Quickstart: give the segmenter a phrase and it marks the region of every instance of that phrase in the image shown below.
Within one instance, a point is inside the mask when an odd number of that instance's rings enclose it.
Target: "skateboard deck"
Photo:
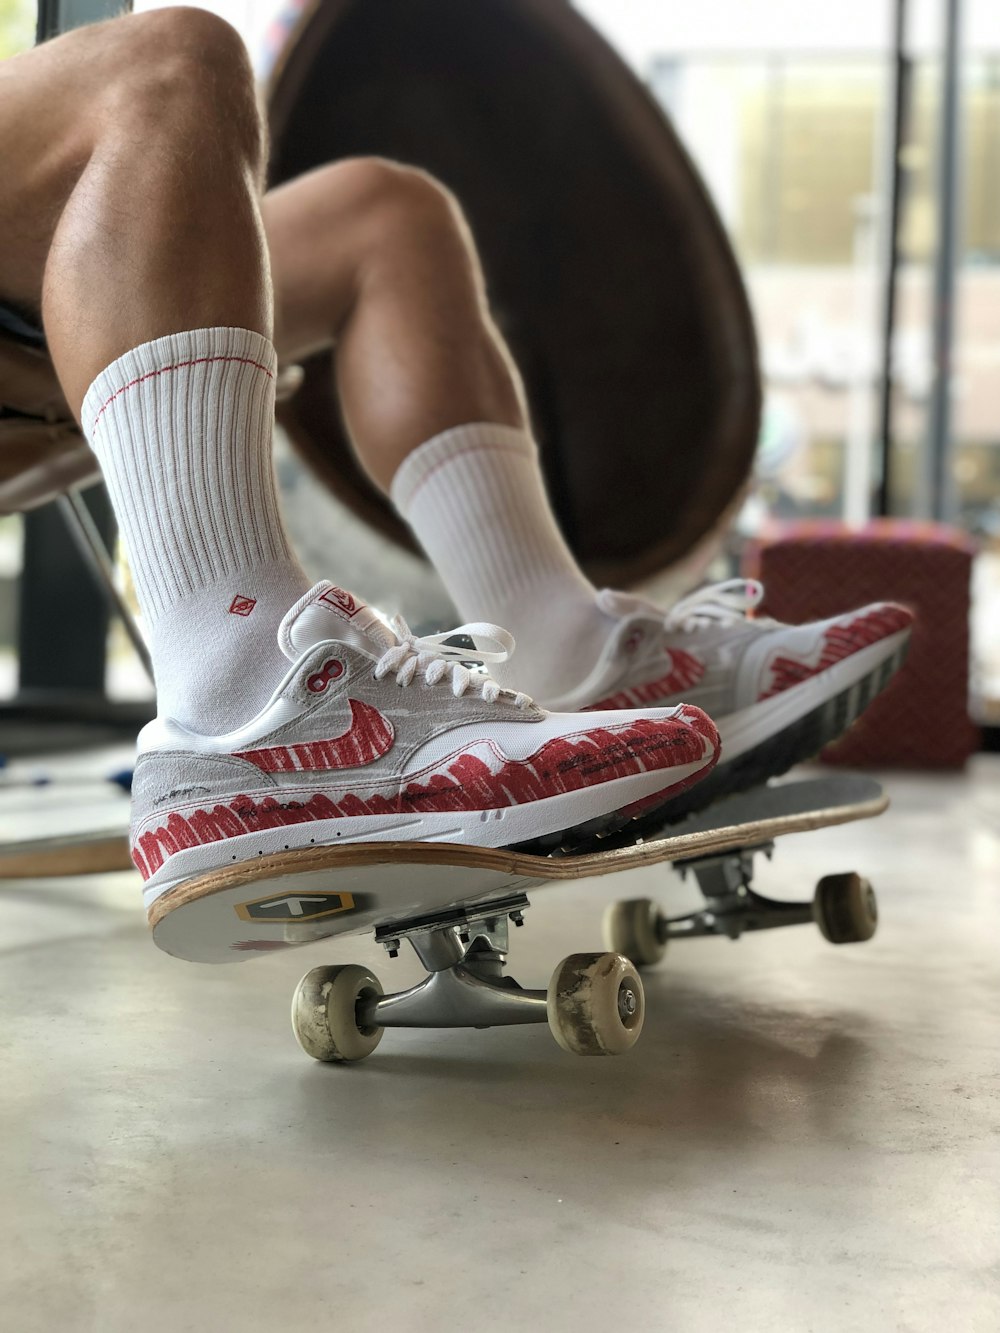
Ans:
[[[110,783],[60,781],[49,785],[0,788],[0,879],[34,878],[108,872],[132,868],[128,844],[129,801],[127,795]]]
[[[127,834],[118,829],[110,828],[51,838],[38,838],[0,844],[0,880],[71,876],[134,869],[129,850]]]
[[[276,854],[189,880],[155,899],[147,912],[157,946],[174,956],[203,963],[231,962],[333,936],[386,931],[454,909],[478,908],[550,883],[607,875],[662,863],[681,863],[716,855],[763,847],[782,836],[878,816],[889,803],[877,782],[868,778],[839,775],[761,788],[726,799],[651,838],[605,851],[544,855],[455,844],[391,842],[330,846]]]

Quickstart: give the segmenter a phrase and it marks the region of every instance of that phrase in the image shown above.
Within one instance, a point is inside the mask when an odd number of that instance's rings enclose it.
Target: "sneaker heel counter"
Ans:
[[[176,805],[193,800],[209,800],[222,799],[250,781],[257,788],[275,785],[271,778],[246,761],[229,755],[207,755],[161,751],[141,755],[135,765],[132,788],[131,823],[132,837],[154,814],[167,813]]]

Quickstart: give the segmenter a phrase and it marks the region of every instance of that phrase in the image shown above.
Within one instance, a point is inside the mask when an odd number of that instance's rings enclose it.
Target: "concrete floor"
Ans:
[[[390,962],[366,940],[348,940],[223,968],[201,968],[160,955],[147,939],[132,876],[0,884],[0,1325],[6,1332],[166,1330],[599,1330],[995,1330],[1000,1327],[1000,973],[1000,763],[982,757],[965,777],[890,779],[895,808],[881,820],[783,840],[759,887],[790,898],[809,891],[819,873],[855,868],[871,875],[879,890],[883,922],[872,944],[835,949],[806,927],[743,939],[677,943],[647,982],[649,1013],[640,1046],[620,1060],[579,1060],[559,1052],[544,1028],[464,1033],[389,1032],[369,1063],[349,1069],[315,1066],[297,1048],[288,1029],[287,1004],[300,973],[321,960],[368,962],[391,987],[416,977],[410,961]],[[680,910],[691,894],[657,872],[539,892],[511,960],[524,984],[542,984],[563,953],[599,946],[599,916],[608,897],[654,890]]]

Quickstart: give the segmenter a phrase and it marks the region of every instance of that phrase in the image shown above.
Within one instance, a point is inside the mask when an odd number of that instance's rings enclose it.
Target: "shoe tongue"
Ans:
[[[328,581],[322,581],[288,611],[278,630],[278,644],[287,657],[294,661],[315,644],[328,640],[336,640],[380,655],[397,640],[382,619],[368,606],[353,595]]]
[[[613,619],[620,621],[639,619],[649,619],[662,622],[663,612],[652,603],[638,596],[603,588],[597,595],[598,609]]]

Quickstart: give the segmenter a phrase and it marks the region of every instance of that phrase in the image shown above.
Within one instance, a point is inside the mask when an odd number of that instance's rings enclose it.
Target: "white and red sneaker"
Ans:
[[[839,737],[888,682],[905,658],[913,617],[907,607],[881,602],[823,621],[794,627],[748,614],[762,601],[763,589],[757,581],[733,580],[694,591],[667,613],[640,598],[607,590],[599,594],[599,607],[613,621],[605,649],[592,674],[570,694],[545,704],[560,711],[671,706],[682,700],[706,710],[718,726],[722,757],[710,778],[668,809],[672,817],[700,807],[724,794],[754,786],[815,755],[827,743]]]
[[[552,715],[462,663],[506,660],[514,641],[496,626],[477,625],[419,640],[397,619],[391,627],[352,595],[325,582],[314,587],[284,618],[277,637],[291,665],[265,708],[243,728],[222,736],[194,735],[166,717],[154,720],[141,733],[134,779],[131,839],[134,861],[145,881],[146,905],[186,880],[272,852],[355,841],[442,841],[489,846],[523,845],[586,825],[588,832],[621,827],[638,810],[661,804],[711,770],[717,756],[717,729],[698,709],[685,706],[569,715]],[[444,640],[461,634],[498,643],[496,653],[445,646]]]

